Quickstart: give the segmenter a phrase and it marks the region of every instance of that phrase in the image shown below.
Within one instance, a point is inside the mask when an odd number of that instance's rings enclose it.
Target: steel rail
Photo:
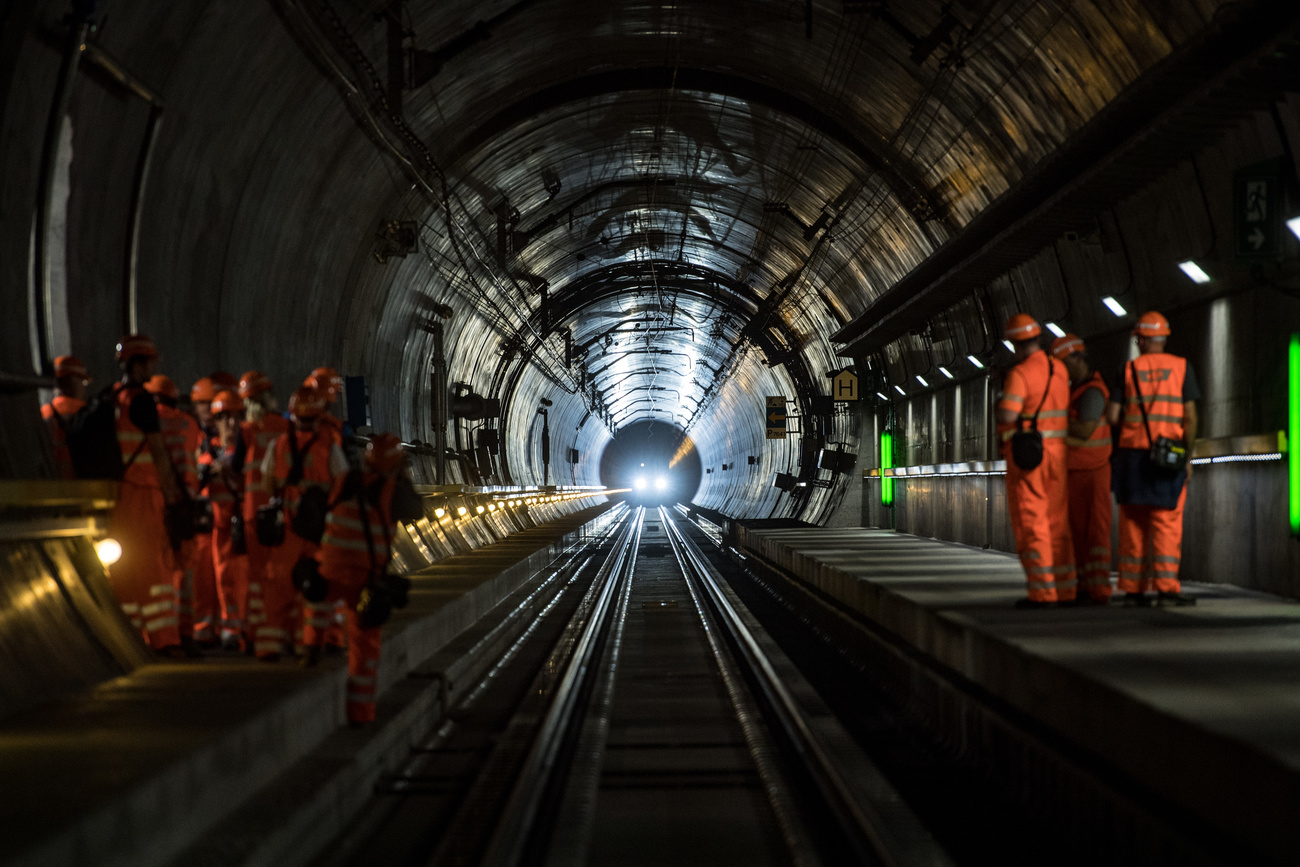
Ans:
[[[700,552],[697,546],[687,538],[664,509],[661,516],[669,538],[683,565],[692,571],[699,584],[703,587],[738,655],[749,667],[754,680],[774,719],[803,763],[826,804],[830,809],[848,841],[860,859],[893,867],[900,865],[878,829],[862,809],[831,758],[814,735],[798,704],[782,682],[770,660],[721,589],[719,577]]]
[[[614,553],[601,568],[595,579],[596,599],[535,738],[519,772],[480,864],[500,867],[522,863],[532,840],[542,801],[554,779],[564,742],[581,718],[581,696],[588,681],[598,674],[602,643],[601,638],[615,608],[613,602],[625,581],[629,579],[635,551],[639,544],[644,508],[640,508],[616,542]]]

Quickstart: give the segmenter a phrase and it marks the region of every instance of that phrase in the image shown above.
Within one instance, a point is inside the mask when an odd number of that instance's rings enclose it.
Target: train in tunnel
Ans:
[[[124,555],[110,518],[123,488],[70,470],[50,414],[68,379],[58,360],[75,359],[84,400],[122,380],[133,335],[151,340],[151,371],[171,378],[176,413],[194,414],[201,383],[222,370],[265,377],[275,424],[297,425],[290,400],[326,369],[339,446],[334,477],[364,471],[367,446],[388,433],[401,442],[402,475],[422,500],[385,542],[398,572],[450,574],[458,558],[546,537],[518,560],[538,569],[606,514],[682,514],[742,560],[769,544],[756,534],[788,528],[879,531],[1012,556],[1021,553],[997,408],[1019,357],[1003,326],[1019,313],[1042,325],[1041,348],[1075,334],[1113,390],[1140,351],[1134,328],[1148,311],[1166,317],[1169,353],[1185,358],[1199,385],[1181,542],[1181,578],[1206,599],[1240,590],[1300,601],[1300,8],[1291,0],[970,0],[646,3],[285,0],[127,4],[117,0],[12,0],[0,10],[0,362],[0,724],[136,675],[159,662],[115,603],[110,566]],[[399,656],[417,667],[526,584],[511,565],[437,621],[437,640],[404,631]],[[377,677],[386,690],[406,676],[387,656]],[[1120,572],[1118,508],[1105,573]],[[317,686],[321,708],[339,695]]]

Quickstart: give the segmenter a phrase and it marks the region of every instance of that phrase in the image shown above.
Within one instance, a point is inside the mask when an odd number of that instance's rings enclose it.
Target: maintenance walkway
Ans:
[[[917,716],[926,719],[964,750],[1027,793],[1026,822],[1052,822],[1065,834],[1124,833],[1135,856],[1146,850],[1167,862],[1170,851],[1182,849],[1191,860],[1293,864],[1300,858],[1300,603],[1222,584],[1184,586],[1200,604],[1184,608],[1096,607],[1020,610],[1012,606],[1026,591],[1015,556],[885,530],[763,527],[734,522],[731,543],[744,555],[775,568],[863,625],[873,644],[878,675]]]

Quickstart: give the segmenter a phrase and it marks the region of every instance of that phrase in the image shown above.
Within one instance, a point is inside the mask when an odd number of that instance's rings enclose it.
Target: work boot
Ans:
[[[228,634],[221,639],[221,649],[228,651],[239,651],[241,648],[241,640],[238,635]]]
[[[1179,592],[1166,592],[1162,591],[1158,593],[1157,604],[1161,606],[1180,607],[1195,606],[1197,601],[1195,597],[1188,596]]]
[[[1135,607],[1150,607],[1154,602],[1143,593],[1139,592],[1126,592],[1123,602],[1124,606]]]
[[[202,658],[204,655],[203,651],[199,644],[191,636],[182,636],[180,646],[187,658]]]
[[[182,660],[187,658],[186,651],[179,645],[170,645],[165,647],[159,648],[156,652],[159,657],[172,660]]]
[[[1014,607],[1018,609],[1049,609],[1059,607],[1059,603],[1054,601],[1040,601],[1029,598],[1023,598],[1016,601]]]

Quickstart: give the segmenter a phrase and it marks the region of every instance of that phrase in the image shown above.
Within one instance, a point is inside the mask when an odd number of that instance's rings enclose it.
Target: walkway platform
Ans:
[[[1082,607],[1032,611],[1013,609],[1013,602],[1024,595],[1024,579],[1015,556],[883,530],[746,527],[736,522],[734,544],[827,595],[861,617],[920,664],[945,673],[954,687],[1024,722],[1069,753],[1107,785],[1152,808],[1176,827],[1194,827],[1218,861],[1293,864],[1300,860],[1300,603],[1226,585],[1184,585],[1199,605],[1181,608]],[[1036,813],[1062,808],[1035,790]],[[988,733],[962,730],[950,736],[974,740]],[[962,720],[945,719],[941,725],[954,730]]]
[[[302,670],[291,659],[267,665],[246,657],[217,654],[197,661],[148,664],[71,698],[30,708],[0,721],[0,865],[166,864],[242,806],[264,787],[325,744],[331,771],[357,780],[379,769],[374,750],[365,751],[364,735],[344,726],[346,655],[326,657],[316,669]],[[411,603],[386,625],[380,675],[380,735],[403,753],[429,722],[419,716],[440,701],[446,681],[409,675],[555,558],[607,505],[585,509],[412,572]],[[197,863],[244,863],[243,853],[208,852]],[[400,723],[411,730],[395,731],[393,703],[385,694],[404,693]],[[359,761],[375,765],[358,771],[346,766]],[[318,780],[328,796],[331,779]]]

